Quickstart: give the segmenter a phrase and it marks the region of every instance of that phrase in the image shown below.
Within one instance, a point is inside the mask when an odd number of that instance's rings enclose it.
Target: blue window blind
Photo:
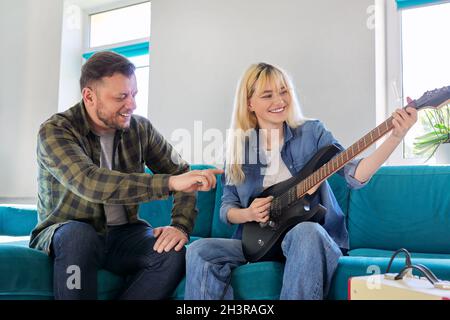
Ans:
[[[427,5],[432,4],[436,4],[450,2],[450,1],[446,0],[396,0],[398,9],[402,9],[419,6]]]
[[[112,51],[123,55],[129,58],[130,57],[138,56],[148,54],[149,52],[149,43],[147,42],[143,42],[141,43],[133,44],[119,47],[115,47],[110,49],[106,49],[109,51]],[[85,53],[83,54],[83,58],[88,59],[94,54],[98,51],[93,51],[91,52]]]

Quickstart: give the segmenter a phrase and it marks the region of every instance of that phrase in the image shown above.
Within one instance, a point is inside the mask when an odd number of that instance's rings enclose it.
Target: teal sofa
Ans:
[[[413,263],[421,263],[429,267],[440,278],[450,280],[450,166],[405,166],[401,167],[383,167],[376,173],[367,186],[359,190],[349,190],[341,177],[337,175],[330,177],[329,182],[346,216],[350,240],[349,256],[341,256],[328,299],[348,299],[348,279],[353,276],[367,275],[377,270],[384,272],[393,252],[400,248],[406,248],[412,253]],[[27,237],[37,222],[37,216],[34,206],[0,205],[0,299],[52,299],[52,260],[43,253],[29,248]],[[242,266],[235,269],[232,275],[232,282],[236,299],[277,299],[281,288],[283,269],[283,264],[276,262],[262,262]],[[205,237],[230,237],[235,229],[219,222],[219,210],[221,201],[222,187],[219,182],[216,189],[209,192],[199,192],[197,203],[199,213],[191,241]],[[170,222],[171,199],[141,204],[139,211],[140,217],[155,226],[166,225]],[[122,278],[105,270],[100,270],[98,279],[99,299],[112,299],[117,296],[123,283]],[[184,291],[184,279],[173,294],[173,299],[182,299]],[[405,262],[401,255],[394,262],[392,270],[399,271]],[[193,166],[194,169],[208,166]]]

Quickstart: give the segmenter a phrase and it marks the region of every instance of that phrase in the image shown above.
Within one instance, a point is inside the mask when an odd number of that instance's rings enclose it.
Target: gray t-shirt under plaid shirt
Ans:
[[[100,136],[101,151],[100,162],[100,167],[110,169],[108,170],[113,170],[113,153],[114,155],[114,162],[117,163],[118,159],[117,152],[114,152],[114,142],[115,132]],[[116,205],[104,204],[104,208],[107,224],[108,225],[113,226],[122,225],[128,223],[127,215],[124,209],[123,205]]]

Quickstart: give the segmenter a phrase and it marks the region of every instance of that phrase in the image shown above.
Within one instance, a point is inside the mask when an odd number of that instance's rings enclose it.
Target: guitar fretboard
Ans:
[[[329,161],[288,191],[287,192],[291,201],[296,200],[291,197],[295,194],[297,199],[303,197],[309,190],[325,180],[344,166],[354,158],[368,148],[392,129],[393,127],[392,122],[393,118],[392,116],[379,125],[345,150]]]

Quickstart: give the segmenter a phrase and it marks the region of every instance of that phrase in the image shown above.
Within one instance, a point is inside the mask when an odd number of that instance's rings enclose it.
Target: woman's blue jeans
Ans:
[[[337,267],[339,258],[342,254],[340,249],[323,227],[316,223],[304,222],[297,225],[288,232],[282,242],[282,249],[286,259],[283,278],[283,282],[280,299],[312,300],[325,298],[328,293],[334,272]],[[216,300],[222,297],[226,299],[233,299],[233,288],[227,285],[233,269],[248,262],[244,258],[240,240],[230,239],[218,239],[210,238],[197,240],[190,245],[187,250],[186,284],[185,299],[190,300],[212,299]]]

